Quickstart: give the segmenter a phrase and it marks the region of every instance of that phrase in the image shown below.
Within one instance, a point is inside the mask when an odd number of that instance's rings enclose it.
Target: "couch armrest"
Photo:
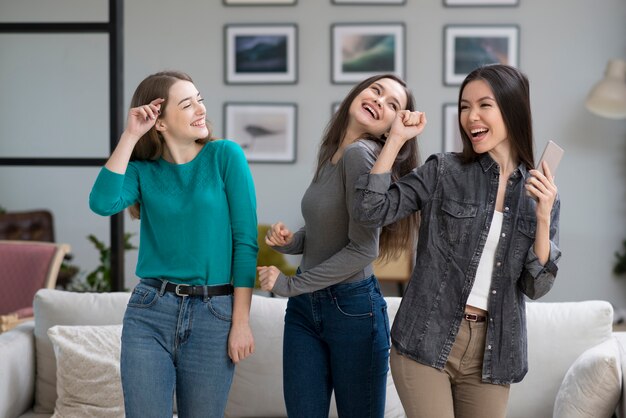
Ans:
[[[626,378],[626,332],[614,332],[613,335],[617,340],[620,352],[620,357],[622,373],[622,394],[618,404],[616,415],[619,418],[626,418],[626,399],[625,395],[626,391],[626,386],[625,382]]]
[[[32,408],[34,400],[35,368],[35,356],[34,321],[29,321],[19,325],[11,330],[0,335],[0,417],[16,418]]]

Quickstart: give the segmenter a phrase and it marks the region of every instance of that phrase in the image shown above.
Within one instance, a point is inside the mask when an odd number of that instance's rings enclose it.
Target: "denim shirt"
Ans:
[[[434,154],[420,167],[391,185],[390,173],[362,175],[356,183],[358,190],[354,218],[364,224],[378,227],[392,223],[416,211],[421,211],[421,222],[414,270],[392,327],[392,340],[398,352],[414,360],[441,370],[445,365],[458,332],[492,220],[499,182],[499,166],[487,153],[480,155],[474,162],[462,164],[457,154]],[[542,266],[533,250],[536,227],[536,201],[526,194],[524,184],[530,175],[523,164],[509,176],[504,197],[502,230],[496,251],[488,304],[489,317],[482,372],[483,383],[507,384],[521,381],[528,369],[525,295],[533,300],[545,295],[553,285],[561,252],[558,247],[558,229],[560,202],[557,196],[551,213],[549,262]]]

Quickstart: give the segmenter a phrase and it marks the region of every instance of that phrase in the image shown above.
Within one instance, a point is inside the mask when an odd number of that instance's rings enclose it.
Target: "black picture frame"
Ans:
[[[405,51],[406,45],[406,35],[405,24],[401,22],[369,23],[356,23],[336,23],[331,26],[331,80],[333,84],[353,84],[374,75],[386,73],[393,73],[404,79],[406,63]]]
[[[443,77],[444,84],[449,86],[460,85],[469,72],[482,65],[498,63],[511,65],[515,67],[519,67],[519,49],[520,29],[518,25],[508,24],[504,25],[448,25],[444,26]]]
[[[296,24],[271,24],[225,24],[224,29],[224,79],[226,84],[296,84],[298,79],[298,71],[297,42],[298,28]]]

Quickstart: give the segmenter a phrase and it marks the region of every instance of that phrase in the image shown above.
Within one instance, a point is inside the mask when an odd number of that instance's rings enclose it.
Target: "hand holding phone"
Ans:
[[[558,145],[554,142],[550,140],[547,144],[542,154],[536,169],[540,172],[545,175],[543,171],[543,162],[546,162],[551,172],[552,176],[555,176],[559,164],[564,154],[564,150]]]
[[[546,162],[553,177],[555,176],[558,166],[564,154],[564,150],[558,145],[554,142],[550,140],[547,144],[535,169],[545,175],[543,168],[543,162]],[[536,200],[536,197],[527,190],[526,194]],[[550,181],[553,179],[547,179]]]

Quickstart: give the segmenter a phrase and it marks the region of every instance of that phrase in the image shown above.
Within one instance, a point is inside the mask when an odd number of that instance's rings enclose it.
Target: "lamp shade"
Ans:
[[[593,87],[588,96],[585,104],[587,109],[594,114],[607,118],[616,119],[626,119],[626,61],[617,59],[613,59],[608,62],[604,78]]]

